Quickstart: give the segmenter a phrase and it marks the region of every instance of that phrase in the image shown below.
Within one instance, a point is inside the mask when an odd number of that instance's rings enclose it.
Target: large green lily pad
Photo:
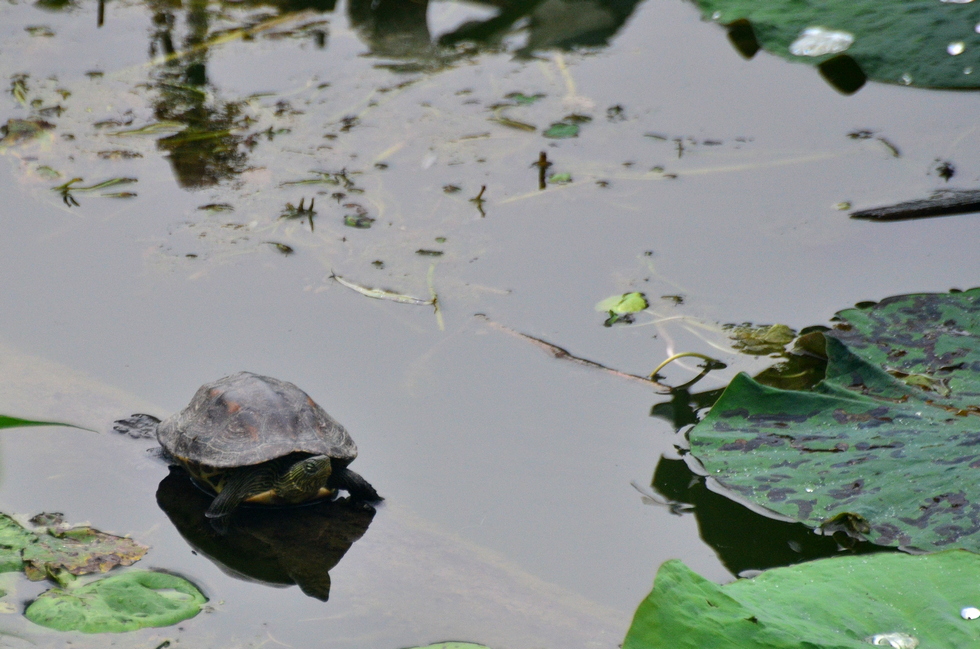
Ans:
[[[775,649],[866,648],[871,645],[955,649],[980,644],[980,620],[964,620],[964,609],[980,603],[980,556],[964,551],[950,551],[931,555],[884,554],[826,559],[767,571],[758,576],[720,586],[697,575],[679,561],[668,561],[659,568],[652,593],[639,605],[622,649],[649,649],[760,648]]]
[[[66,590],[54,589],[45,592],[28,607],[25,614],[32,622],[61,631],[79,631],[87,633],[121,632],[150,627],[169,626],[197,615],[208,600],[195,586],[183,578],[165,573],[146,571],[130,571],[121,574],[100,579],[83,586]]]
[[[828,364],[825,379],[810,391],[781,390],[764,386],[743,374],[736,376],[709,413],[690,433],[691,452],[723,487],[771,511],[829,531],[843,530],[879,544],[933,550],[957,547],[980,551],[980,288],[965,292],[898,296],[873,305],[840,312],[838,328],[824,334]]]
[[[748,21],[759,45],[768,51],[791,60],[819,64],[840,56],[847,56],[856,63],[866,77],[883,82],[938,88],[980,88],[980,37],[975,29],[980,22],[980,3],[932,0],[731,0],[697,0],[703,14],[726,26]],[[827,37],[823,41],[828,52],[821,54],[821,34]]]

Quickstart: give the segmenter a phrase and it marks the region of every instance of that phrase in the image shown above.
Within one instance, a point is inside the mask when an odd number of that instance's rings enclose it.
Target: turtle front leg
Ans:
[[[269,490],[274,480],[272,472],[259,467],[247,467],[247,471],[240,469],[233,472],[226,478],[221,490],[212,502],[205,514],[207,518],[213,519],[223,517],[229,514],[242,503],[251,497]]]

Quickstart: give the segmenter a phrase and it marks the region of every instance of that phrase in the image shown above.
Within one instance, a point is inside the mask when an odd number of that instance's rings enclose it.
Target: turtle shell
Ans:
[[[223,469],[255,465],[295,453],[326,455],[334,459],[334,465],[346,466],[357,456],[356,446],[346,429],[329,415],[304,392],[292,383],[247,372],[239,372],[200,387],[186,408],[162,422],[157,429],[158,440],[167,453],[184,463]]]

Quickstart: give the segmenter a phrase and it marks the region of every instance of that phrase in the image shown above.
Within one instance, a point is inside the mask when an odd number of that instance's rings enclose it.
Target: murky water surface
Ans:
[[[211,597],[211,610],[177,627],[116,636],[116,646],[246,646],[403,647],[461,638],[498,647],[616,647],[661,562],[677,557],[715,581],[731,580],[733,563],[700,539],[697,519],[643,496],[655,473],[676,473],[673,427],[649,409],[664,400],[652,388],[556,359],[496,324],[543,339],[626,373],[644,374],[677,350],[710,353],[730,363],[698,386],[717,389],[738,370],[758,370],[767,363],[733,353],[716,324],[747,321],[809,326],[860,300],[977,284],[976,216],[885,224],[851,221],[834,204],[870,207],[923,196],[942,186],[973,187],[980,177],[976,95],[870,84],[849,98],[836,93],[813,69],[761,54],[746,62],[693,6],[676,0],[541,3],[530,17],[459,2],[389,3],[110,2],[100,24],[96,3],[4,2],[0,6],[0,120],[39,119],[53,125],[41,138],[5,147],[0,162],[3,234],[0,238],[0,413],[76,422],[100,433],[58,428],[3,432],[0,511],[22,514],[52,511],[153,545],[143,564],[185,574]],[[331,570],[327,603],[284,583],[274,587],[234,565],[239,549],[218,560],[160,508],[168,466],[149,451],[156,444],[111,433],[111,420],[139,410],[163,416],[184,406],[199,385],[243,368],[297,383],[349,429],[361,449],[355,467],[387,498],[374,517],[350,522]],[[19,617],[20,604],[44,588],[8,574],[2,584],[18,612],[0,617],[12,643],[60,645],[66,637],[41,631]],[[631,326],[603,327],[595,302],[634,289],[649,296],[652,310]],[[752,546],[766,542],[737,516],[714,519],[711,537]],[[333,280],[333,273],[355,284],[438,301],[441,309],[370,298]],[[537,162],[544,151],[552,173],[571,176],[540,191]],[[543,131],[561,120],[579,126],[578,138],[547,139]],[[947,183],[934,171],[939,160],[954,161],[957,175]],[[870,129],[899,149],[900,157],[878,140],[847,137]],[[83,191],[115,177],[134,181]],[[686,489],[691,476],[681,472],[671,483]]]

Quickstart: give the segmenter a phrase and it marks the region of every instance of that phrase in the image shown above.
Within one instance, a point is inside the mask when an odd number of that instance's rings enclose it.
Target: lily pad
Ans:
[[[444,642],[428,645],[424,647],[417,647],[412,649],[488,649],[487,646],[466,642],[449,641],[451,642]]]
[[[208,599],[191,583],[180,577],[164,573],[147,571],[131,571],[122,574],[100,579],[83,586],[67,590],[53,589],[42,594],[25,611],[26,617],[37,624],[61,631],[80,631],[86,633],[123,632],[149,627],[169,626],[197,615]]]
[[[131,565],[142,558],[149,548],[131,539],[108,534],[87,526],[58,529],[50,529],[45,533],[37,534],[36,541],[24,548],[22,555],[25,572],[31,580],[39,580],[63,572],[78,575],[107,571],[114,567]]]
[[[749,324],[741,325],[726,325],[733,348],[743,353],[751,355],[759,355],[780,354],[785,351],[785,346],[791,342],[796,336],[796,332],[786,325],[779,324],[767,326],[753,326]]]
[[[980,578],[980,556],[964,551],[949,551],[931,555],[883,554],[825,559],[767,571],[752,579],[743,579],[721,586],[702,578],[677,560],[667,561],[658,572],[652,593],[639,605],[622,649],[701,649],[707,647],[764,647],[768,649],[859,649],[874,645],[897,647],[969,647],[980,643],[980,626],[964,618],[964,609],[978,605],[977,583]]]
[[[980,315],[980,288],[965,292],[900,296],[841,312],[836,330],[810,334],[823,340],[828,361],[825,378],[810,391],[783,390],[764,386],[744,374],[736,376],[707,416],[689,432],[691,451],[707,473],[725,488],[771,511],[829,532],[842,531],[878,544],[932,550],[960,547],[980,551]]]
[[[142,558],[148,548],[130,539],[107,534],[87,526],[73,527],[62,525],[36,531],[26,529],[9,516],[0,513],[0,572],[24,571],[30,579],[37,581],[47,578],[52,578],[62,583],[72,580],[72,576],[96,572],[105,572],[113,567],[130,565]]]
[[[980,88],[980,38],[974,28],[980,21],[980,3],[931,0],[814,0],[806,2],[795,0],[697,0],[703,14],[726,26],[741,51],[751,55],[754,47],[745,47],[747,28],[759,46],[784,58],[821,66],[825,75],[834,68],[846,69],[848,59],[868,78],[889,83],[938,88]]]
[[[23,527],[10,517],[4,514],[0,514],[0,572],[15,572],[23,569],[22,550],[37,541],[37,536]]]

